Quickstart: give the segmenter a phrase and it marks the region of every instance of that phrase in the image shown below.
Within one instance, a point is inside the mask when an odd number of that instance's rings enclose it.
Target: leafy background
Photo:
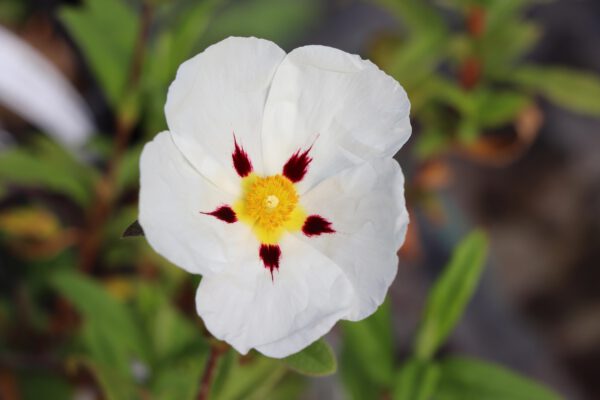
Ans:
[[[0,4],[0,22],[50,60],[81,93],[96,128],[76,147],[19,114],[9,99],[0,106],[0,399],[292,399],[497,400],[596,399],[600,397],[600,278],[598,274],[600,226],[600,120],[600,6],[596,1],[482,0],[379,0],[375,1],[213,0],[191,1],[131,0],[3,0]],[[181,61],[228,35],[252,35],[271,39],[287,50],[308,43],[328,44],[369,58],[402,83],[411,97],[414,136],[397,157],[407,176],[407,195],[412,224],[401,252],[398,276],[384,305],[373,316],[359,323],[339,323],[330,335],[300,353],[279,362],[254,353],[241,357],[206,332],[194,309],[194,292],[200,278],[187,275],[155,254],[141,237],[121,238],[137,215],[138,161],[143,144],[165,127],[163,108],[167,89]]]

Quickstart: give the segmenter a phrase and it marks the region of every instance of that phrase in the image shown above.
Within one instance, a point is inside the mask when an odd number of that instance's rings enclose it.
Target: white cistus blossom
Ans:
[[[298,352],[328,332],[339,319],[358,321],[372,314],[383,301],[397,270],[397,252],[404,239],[408,222],[401,169],[392,157],[410,136],[409,101],[403,88],[371,62],[336,49],[322,46],[300,47],[287,54],[270,40],[231,37],[216,44],[181,65],[169,90],[165,110],[169,131],[161,133],[145,146],[141,159],[141,180],[139,221],[151,246],[166,259],[187,271],[203,275],[196,297],[197,311],[211,333],[245,355],[251,348],[276,359]]]

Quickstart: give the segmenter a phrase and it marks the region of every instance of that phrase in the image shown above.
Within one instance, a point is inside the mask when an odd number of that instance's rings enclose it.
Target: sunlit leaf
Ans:
[[[118,105],[124,92],[131,67],[132,57],[139,24],[139,19],[135,11],[122,0],[86,0],[84,6],[62,9],[59,15],[83,52],[85,57],[113,105]]]
[[[589,72],[577,71],[571,69],[559,67],[541,67],[529,65],[516,69],[510,77],[515,82],[525,86],[547,98],[558,105],[575,112],[596,116],[600,116],[600,76]]]
[[[393,394],[393,400],[430,400],[437,386],[440,374],[439,366],[432,362],[410,359],[401,367],[396,378]]]
[[[561,396],[535,382],[497,365],[474,359],[453,357],[440,361],[440,381],[434,397],[435,400],[507,400],[560,400]]]
[[[415,353],[418,358],[424,360],[430,359],[437,349],[445,340],[459,320],[477,285],[485,262],[487,252],[488,242],[484,233],[480,231],[474,231],[465,238],[455,249],[451,259],[438,279],[428,297],[423,318],[420,325],[417,337]]]
[[[283,360],[286,365],[300,373],[311,376],[320,376],[329,375],[335,373],[337,366],[335,355],[329,345],[322,339],[320,339],[301,351],[297,353],[287,357]]]

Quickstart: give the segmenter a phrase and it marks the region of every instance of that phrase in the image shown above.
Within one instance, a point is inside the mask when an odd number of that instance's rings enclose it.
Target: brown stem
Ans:
[[[80,247],[80,264],[82,271],[89,272],[96,261],[102,242],[102,229],[109,217],[114,205],[116,175],[132,133],[134,120],[133,122],[129,116],[121,115],[117,118],[115,137],[112,154],[108,162],[106,172],[97,184],[95,202],[90,212]],[[139,83],[152,16],[151,8],[145,3],[142,10],[141,25],[134,51],[128,82],[127,92],[134,93]]]
[[[201,382],[197,398],[197,400],[208,400],[209,398],[216,369],[217,364],[219,359],[227,349],[223,347],[217,343],[211,344],[210,354],[204,371],[201,380]]]
[[[483,67],[481,58],[476,53],[467,57],[460,66],[458,74],[461,85],[465,90],[470,90],[477,86],[481,79]],[[485,9],[479,6],[473,6],[467,11],[466,22],[467,31],[472,40],[477,40],[484,34],[486,26],[486,14]]]
[[[486,13],[484,8],[480,6],[472,6],[467,13],[467,18],[466,23],[468,32],[471,37],[478,38],[482,36],[485,30],[486,24]]]
[[[141,24],[134,50],[130,73],[129,86],[131,88],[135,88],[139,82],[141,75],[143,63],[145,58],[146,44],[148,42],[152,17],[152,9],[148,3],[144,2],[142,6]]]

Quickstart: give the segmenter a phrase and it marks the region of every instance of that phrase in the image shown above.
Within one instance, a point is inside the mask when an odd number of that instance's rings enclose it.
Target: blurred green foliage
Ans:
[[[0,154],[0,197],[11,200],[0,211],[0,252],[3,264],[0,280],[0,362],[13,368],[1,378],[16,381],[23,399],[63,399],[90,387],[110,400],[135,399],[196,399],[203,373],[214,357],[215,376],[210,391],[211,399],[295,399],[306,389],[306,378],[334,374],[338,365],[333,351],[323,339],[285,360],[271,360],[254,352],[244,357],[212,339],[194,313],[194,290],[199,282],[157,256],[142,239],[121,239],[121,234],[137,217],[138,163],[143,143],[166,127],[163,111],[167,90],[180,63],[210,44],[228,35],[253,35],[272,39],[286,48],[301,39],[323,13],[323,3],[317,0],[159,1],[84,0],[82,7],[62,7],[58,16],[73,39],[116,116],[112,135],[96,135],[89,144],[86,157],[78,158],[51,140],[35,135],[24,144]],[[380,37],[371,50],[375,61],[404,85],[411,99],[418,140],[416,154],[424,160],[457,146],[469,146],[490,132],[508,126],[518,130],[516,122],[541,97],[575,112],[600,116],[600,80],[596,76],[560,67],[535,66],[522,61],[540,36],[540,28],[523,17],[525,8],[540,0],[448,0],[436,2],[413,0],[377,0],[399,20],[401,33]],[[374,315],[359,323],[342,322],[338,379],[351,399],[437,400],[502,399],[552,400],[560,398],[550,391],[499,366],[472,359],[438,355],[474,293],[485,264],[488,244],[485,234],[475,230],[460,243],[429,294],[411,352],[393,339],[393,305],[388,299]],[[6,15],[22,14],[20,2],[1,3]],[[461,29],[449,23],[448,13],[464,23]]]
[[[79,46],[109,100],[114,106],[123,96],[124,92],[127,88],[127,83],[135,49],[135,41],[138,34],[140,21],[135,12],[125,3],[121,1],[87,0],[83,7],[77,9],[65,8],[61,11],[61,19],[76,38]]]
[[[436,2],[416,0],[376,0],[397,17],[404,29],[401,34],[386,38],[375,45],[373,56],[380,66],[404,85],[412,101],[412,113],[420,128],[416,151],[423,159],[456,147],[468,147],[488,133],[501,128],[514,130],[523,135],[515,124],[521,115],[526,114],[539,96],[573,112],[599,117],[600,106],[597,100],[600,90],[600,79],[595,75],[562,67],[552,67],[528,64],[523,58],[535,45],[541,34],[541,28],[524,17],[526,7],[548,0],[448,0]],[[457,20],[463,22],[462,30],[455,27]]]
[[[443,273],[430,292],[424,315],[417,337],[417,341],[415,345],[415,356],[422,360],[427,360],[432,357],[441,344],[445,342],[447,337],[463,313],[468,302],[472,296],[480,277],[486,257],[487,243],[485,235],[481,232],[476,231],[469,236],[456,248],[453,256]]]

